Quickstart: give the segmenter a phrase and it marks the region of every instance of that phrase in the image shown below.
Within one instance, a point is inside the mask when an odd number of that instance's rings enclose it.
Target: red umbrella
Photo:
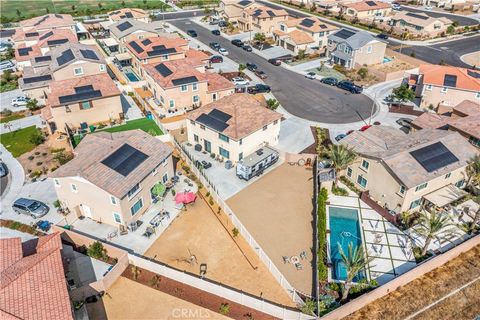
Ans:
[[[178,203],[182,203],[187,204],[195,201],[196,197],[196,194],[192,192],[183,193],[183,192],[181,193],[177,193],[175,197],[175,201],[178,205]]]

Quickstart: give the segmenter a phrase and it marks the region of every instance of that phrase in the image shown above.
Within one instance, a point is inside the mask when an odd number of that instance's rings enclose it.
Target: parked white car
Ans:
[[[313,72],[309,72],[305,74],[305,77],[312,80],[315,79],[316,79],[316,73]]]
[[[229,52],[224,48],[220,48],[218,51],[219,53],[225,56],[229,54]]]
[[[5,60],[0,62],[0,70],[3,74],[3,71],[10,70],[13,72],[17,71],[16,70],[15,65],[11,60]]]
[[[397,4],[392,4],[392,9],[394,10],[398,10],[396,11],[401,10],[401,5]]]
[[[249,85],[249,81],[241,77],[234,77],[233,79],[232,77],[232,82],[237,86],[245,86]]]
[[[25,97],[17,97],[13,99],[11,104],[13,107],[26,106],[29,99]]]

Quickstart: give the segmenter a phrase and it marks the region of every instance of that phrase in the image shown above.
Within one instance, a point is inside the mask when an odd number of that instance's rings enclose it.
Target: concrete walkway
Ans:
[[[34,115],[32,116],[23,118],[16,120],[11,121],[2,125],[0,128],[0,133],[5,133],[25,128],[32,126],[36,126],[37,128],[41,128],[45,127],[44,121],[43,120],[40,115]]]

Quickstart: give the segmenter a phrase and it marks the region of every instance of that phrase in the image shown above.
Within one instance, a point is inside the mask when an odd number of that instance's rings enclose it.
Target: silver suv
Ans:
[[[39,218],[45,215],[49,212],[49,207],[42,202],[35,200],[23,198],[18,198],[14,203],[12,207],[15,212],[19,214],[24,214],[29,215],[33,218]]]

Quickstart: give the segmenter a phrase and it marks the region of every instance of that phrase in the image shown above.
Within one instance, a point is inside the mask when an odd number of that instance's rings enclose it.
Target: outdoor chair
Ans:
[[[303,260],[307,259],[307,255],[306,251],[302,251],[299,255],[302,260]]]
[[[302,270],[303,268],[302,264],[300,263],[296,263],[295,266],[297,270]]]
[[[282,256],[284,264],[290,263],[290,258],[286,256]]]
[[[203,263],[201,264],[200,265],[200,276],[203,277],[204,277],[207,271],[207,264]]]

